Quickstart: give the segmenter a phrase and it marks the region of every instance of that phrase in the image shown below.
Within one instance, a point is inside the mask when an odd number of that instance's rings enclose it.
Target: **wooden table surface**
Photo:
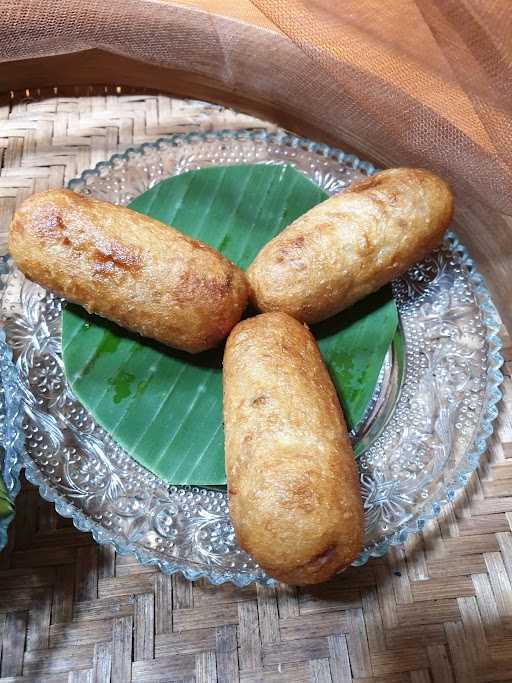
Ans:
[[[0,682],[88,682],[225,681],[298,683],[305,681],[344,683],[486,683],[512,681],[512,345],[504,332],[506,365],[503,402],[490,447],[466,491],[419,536],[384,557],[348,571],[328,584],[310,589],[212,586],[203,581],[192,584],[178,575],[169,577],[98,545],[55,513],[52,505],[42,500],[32,486],[25,484],[17,502],[17,516],[10,532],[9,544],[0,557],[0,627],[2,650]],[[0,107],[0,146],[3,152],[0,179],[0,231],[3,237],[14,208],[31,192],[62,185],[82,171],[124,148],[178,131],[266,124],[215,106],[144,94],[120,94],[113,90],[97,94],[89,89],[59,95],[43,93]]]

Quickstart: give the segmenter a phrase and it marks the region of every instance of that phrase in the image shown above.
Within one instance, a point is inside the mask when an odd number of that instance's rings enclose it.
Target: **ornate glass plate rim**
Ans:
[[[479,311],[478,335],[482,342],[480,366],[485,366],[485,376],[480,385],[481,404],[464,403],[464,409],[480,416],[449,480],[443,481],[434,500],[428,500],[387,534],[385,522],[381,524],[382,540],[367,545],[353,564],[362,565],[372,556],[381,556],[393,545],[404,543],[409,535],[421,531],[426,522],[439,514],[444,504],[452,500],[477,465],[492,431],[492,422],[496,417],[502,379],[498,316],[483,280],[466,250],[453,233],[449,233],[438,260],[428,259],[408,278],[402,278],[393,284],[395,296],[398,300],[402,327],[406,329],[407,361],[405,387],[412,384],[418,393],[418,376],[424,371],[417,345],[436,341],[436,335],[448,338],[446,358],[442,358],[435,368],[441,382],[435,391],[457,384],[457,373],[446,382],[444,362],[467,365],[477,361],[470,354],[458,359],[450,344],[450,335],[465,334],[457,329],[457,313],[449,310],[447,316],[438,317],[439,303],[447,293],[443,291],[443,278],[452,279],[450,286],[461,289],[462,303],[468,295]],[[303,155],[309,160],[318,160],[326,166],[337,164],[350,177],[358,173],[369,175],[375,171],[373,166],[339,150],[288,134],[259,131],[220,131],[209,133],[179,134],[131,149],[100,164],[69,183],[72,189],[86,193],[90,184],[122,168],[117,190],[108,185],[109,191],[122,191],[124,203],[132,198],[126,192],[130,166],[138,161],[149,164],[152,156],[179,149],[190,152],[173,169],[173,174],[201,166],[193,156],[198,147],[216,145],[221,151],[231,145],[240,146],[228,163],[240,163],[244,145],[253,145],[255,157],[251,162],[277,163],[258,158],[257,148],[272,149],[280,155],[279,163],[293,163]],[[23,458],[27,478],[38,487],[43,498],[53,502],[59,514],[71,518],[78,529],[91,532],[97,542],[113,545],[118,553],[135,555],[142,564],[155,565],[168,575],[180,571],[191,581],[203,577],[216,584],[230,581],[240,587],[255,581],[268,585],[273,582],[254,563],[242,564],[242,570],[213,562],[208,566],[194,560],[179,558],[166,559],[159,553],[137,543],[137,528],[131,535],[131,541],[114,532],[68,501],[48,479],[26,451]],[[422,445],[418,441],[418,432],[411,431],[411,444],[400,435],[400,448],[412,451],[405,462],[409,477],[402,481],[396,472],[389,479],[375,482],[366,471],[372,463],[378,470],[380,450],[385,442],[398,438],[398,433],[388,433],[391,420],[373,446],[372,462],[364,454],[361,459],[361,481],[367,509],[367,519],[376,513],[374,503],[378,500],[378,509],[392,517],[400,503],[409,503],[413,494],[409,482],[413,480],[415,496],[422,473],[418,466]],[[204,545],[206,536],[218,536],[227,554],[233,542],[232,533],[215,513],[222,511],[226,516],[226,504],[222,494],[209,491],[209,503],[202,511],[205,516],[195,525],[190,541]],[[153,522],[159,531],[172,538],[173,513],[187,519],[201,490],[171,487],[170,493],[177,497],[180,509],[165,502],[157,508]],[[10,364],[10,350],[2,336],[0,343],[2,378],[9,386],[7,411],[17,415],[16,401],[28,405],[27,390]],[[444,443],[440,441],[426,454],[433,463],[429,476],[441,476],[453,443]],[[19,438],[11,436],[7,442],[5,469],[12,474],[19,470],[21,448]],[[453,397],[446,396],[447,407],[429,428],[440,434],[450,428],[464,431],[462,425],[450,425],[455,413],[450,413],[449,404]],[[337,191],[336,174],[331,175],[326,171],[321,183],[328,192]],[[406,400],[412,405],[417,398],[403,390],[395,411],[398,416]],[[435,335],[429,340],[417,320],[422,315],[425,320],[435,320],[434,328],[427,324],[428,333]],[[2,288],[8,280],[9,263],[5,258],[2,263]],[[303,172],[318,181],[317,161]],[[422,406],[415,406],[413,413],[421,418]],[[134,188],[137,193],[146,189],[147,185]],[[87,445],[94,450],[97,444],[90,440]]]
[[[0,466],[5,488],[12,501],[14,501],[20,489],[20,473],[23,461],[22,401],[18,385],[17,372],[12,360],[11,348],[6,344],[4,331],[0,328]],[[6,546],[8,538],[8,529],[15,516],[14,511],[6,517],[0,520],[0,551]],[[0,266],[4,266],[4,261]]]

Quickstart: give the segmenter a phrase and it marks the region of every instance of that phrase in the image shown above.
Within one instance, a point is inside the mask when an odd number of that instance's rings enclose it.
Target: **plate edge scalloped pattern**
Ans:
[[[1,445],[3,452],[2,474],[6,489],[14,503],[21,486],[20,479],[20,473],[23,466],[24,446],[23,432],[21,427],[22,415],[20,395],[16,388],[16,370],[12,360],[12,352],[5,339],[4,331],[0,328],[0,361],[1,373],[0,380],[4,395],[4,404],[1,409],[5,414],[5,433],[6,437]],[[8,529],[15,516],[15,510],[10,515],[0,521],[0,551],[4,548],[7,542]],[[0,296],[2,292],[2,284],[0,284]]]
[[[414,527],[403,529],[388,538],[374,551],[362,554],[352,565],[359,566],[365,564],[370,557],[384,556],[390,546],[402,544],[412,534],[419,533],[427,522],[440,514],[444,505],[453,499],[457,491],[464,487],[470,474],[475,470],[493,432],[493,423],[498,414],[497,405],[501,398],[500,386],[504,378],[500,370],[503,360],[500,350],[502,345],[499,335],[500,324],[497,312],[483,278],[479,273],[466,248],[451,234],[454,249],[467,269],[482,315],[486,330],[485,339],[489,346],[486,394],[486,404],[473,443],[464,456],[468,467],[456,484],[445,489],[443,498],[432,505],[417,518]],[[36,468],[20,446],[16,449],[12,449],[8,469],[16,474],[24,465],[27,479],[37,486],[42,497],[53,504],[60,515],[70,518],[77,529],[91,533],[97,543],[113,545],[117,553],[134,555],[141,564],[157,566],[165,574],[181,573],[190,581],[205,577],[213,584],[232,583],[238,587],[243,587],[253,582],[251,577],[237,576],[213,570],[198,570],[178,562],[173,563],[152,557],[132,544],[120,544],[115,538],[111,538],[97,525],[64,501],[45,484]],[[294,147],[301,147],[310,151],[339,160],[370,175],[376,170],[373,165],[343,151],[290,134],[281,132],[276,133],[256,132],[248,130],[233,131],[223,130],[209,133],[180,133],[135,147],[131,147],[121,154],[115,154],[107,161],[98,162],[94,169],[88,169],[67,184],[70,189],[93,175],[99,175],[101,170],[117,160],[128,160],[130,154],[142,154],[145,149],[157,148],[161,143],[170,144],[179,140],[184,141],[230,138],[241,139],[248,136],[254,139],[261,137]],[[266,578],[258,582],[268,585],[275,585],[274,579]],[[8,346],[0,336],[0,350]]]

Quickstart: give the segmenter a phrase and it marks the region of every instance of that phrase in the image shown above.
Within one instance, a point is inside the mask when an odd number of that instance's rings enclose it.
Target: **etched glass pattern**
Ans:
[[[362,564],[421,529],[426,521],[439,513],[443,503],[451,499],[478,463],[495,417],[501,378],[497,315],[480,276],[458,239],[450,232],[441,248],[393,284],[403,338],[403,349],[389,352],[371,408],[352,438],[364,440],[365,450],[359,461],[366,520],[365,547],[354,564]],[[251,582],[271,583],[270,579],[237,545],[229,519],[225,493],[207,489],[169,486],[137,464],[99,427],[75,397],[65,381],[60,348],[60,312],[65,301],[28,282],[6,257],[3,261],[1,312],[17,372],[10,375],[10,409],[21,400],[27,477],[38,486],[43,497],[54,502],[58,512],[72,518],[78,528],[92,533],[98,542],[113,544],[118,552],[134,554],[143,563],[158,565],[164,572],[182,571],[190,580],[203,576],[215,583],[230,581],[241,587]],[[250,163],[291,164],[331,194],[339,191],[359,177],[373,173],[374,167],[349,154],[290,135],[246,131],[180,135],[119,154],[69,184],[74,191],[124,205],[163,178],[210,165]],[[4,341],[0,339],[4,376],[10,353]],[[10,448],[9,463],[17,462],[16,448]]]

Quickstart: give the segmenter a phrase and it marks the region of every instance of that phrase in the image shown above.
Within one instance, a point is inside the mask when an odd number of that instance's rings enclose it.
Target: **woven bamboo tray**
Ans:
[[[17,514],[6,550],[0,556],[0,628],[2,648],[0,682],[108,682],[125,683],[186,682],[300,683],[304,681],[344,683],[512,683],[512,342],[504,331],[505,353],[504,398],[490,447],[468,489],[423,534],[383,558],[349,571],[330,583],[311,589],[211,586],[203,581],[191,584],[178,575],[170,578],[95,544],[89,535],[78,532],[27,484],[17,500]],[[62,185],[85,169],[127,147],[179,131],[269,125],[216,106],[148,94],[123,94],[115,90],[83,90],[65,94],[28,92],[0,106],[0,146],[2,153],[0,180],[0,233],[4,250],[6,229],[14,208],[32,192]]]

